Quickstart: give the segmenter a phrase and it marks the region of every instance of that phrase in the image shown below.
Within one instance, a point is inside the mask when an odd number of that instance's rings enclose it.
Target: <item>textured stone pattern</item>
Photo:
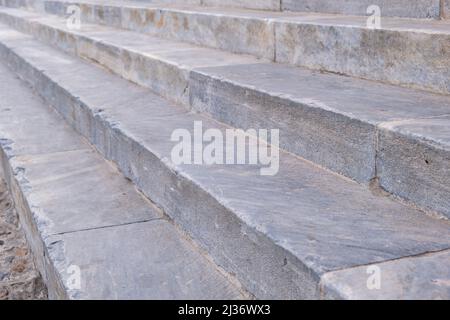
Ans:
[[[116,35],[114,30],[105,28],[101,36],[96,35],[94,26],[86,28],[82,34],[68,31],[51,20],[42,19],[42,24],[31,24],[12,15],[4,17],[6,21],[23,31],[32,33],[40,39],[58,46],[62,49],[96,61],[126,78],[150,88],[160,94],[176,101],[191,105],[200,111],[208,111],[221,121],[245,128],[256,124],[260,126],[280,126],[289,135],[284,135],[283,147],[313,161],[359,181],[368,181],[375,176],[375,124],[393,119],[436,116],[448,113],[449,99],[433,97],[426,98],[414,91],[404,91],[388,87],[346,79],[343,87],[337,78],[297,73],[290,75],[289,67],[279,75],[283,67],[266,65],[243,65],[255,60],[194,47],[164,40],[149,41],[145,35],[132,33],[126,35],[127,43],[124,48],[120,39],[126,34]],[[333,111],[328,117],[313,117],[311,111],[324,112],[316,108],[319,102],[326,109],[331,108],[345,115],[341,121]],[[428,197],[410,196],[415,202],[428,209],[448,207],[442,204],[437,206],[427,202]],[[398,195],[408,187],[401,184],[382,184],[386,189]],[[263,116],[264,109],[256,111],[253,106],[251,117],[242,106],[253,105],[262,108],[258,104],[265,104],[270,116]],[[223,68],[201,70],[206,77],[192,71],[189,76],[189,70],[198,67],[213,67],[225,63]],[[318,130],[317,124],[324,121],[325,130],[318,133],[330,131],[329,138],[314,132]],[[441,194],[440,199],[446,199],[446,189],[438,188],[428,192]],[[356,120],[346,115],[356,112],[359,118],[369,122],[368,126]],[[288,111],[277,111],[277,119],[273,117],[273,106],[283,107]],[[298,122],[311,118],[310,124],[301,126],[301,130],[296,129]],[[309,83],[304,89],[299,84],[299,76]],[[290,99],[278,99],[279,94],[289,94]],[[224,75],[231,80],[231,85],[224,85]],[[416,105],[418,101],[423,101],[427,108]],[[346,139],[332,142],[335,137],[346,137]],[[294,115],[292,110],[296,110],[304,115]],[[152,43],[142,49],[142,43]],[[278,79],[290,79],[279,84]],[[317,91],[317,97],[312,96],[313,89]],[[344,96],[339,95],[342,90],[348,93]],[[298,105],[309,106],[305,110]],[[350,121],[348,125],[343,125],[343,121]],[[259,90],[249,90],[245,88],[256,88]],[[420,176],[420,169],[414,176]],[[325,137],[318,143],[320,136]],[[314,99],[302,99],[306,96]],[[270,99],[277,102],[269,103]],[[299,135],[304,139],[297,139]],[[379,92],[386,93],[380,96]]]
[[[386,18],[382,20],[382,30],[366,29],[366,18],[337,16],[312,16],[297,14],[284,16],[251,12],[230,11],[224,13],[219,9],[199,10],[138,6],[122,6],[112,3],[107,5],[95,2],[81,3],[82,19],[87,22],[102,24],[146,33],[167,39],[177,40],[237,53],[250,54],[258,57],[305,67],[349,75],[443,93],[450,93],[450,69],[449,60],[450,27],[446,24],[439,24],[435,21],[421,22],[399,21]],[[49,13],[65,15],[67,3],[58,1],[45,3],[45,10]],[[410,50],[404,51],[405,46]]]
[[[328,272],[410,256],[448,249],[450,244],[449,223],[435,219],[386,197],[373,194],[363,187],[285,153],[281,154],[280,175],[268,178],[259,176],[258,167],[234,166],[176,166],[169,161],[172,145],[167,138],[175,128],[188,128],[196,120],[203,120],[205,128],[217,127],[217,123],[202,115],[189,113],[181,106],[170,103],[143,89],[100,69],[53,49],[17,32],[11,31],[1,37],[1,56],[48,101],[56,107],[70,124],[94,144],[106,158],[115,162],[126,176],[178,223],[222,266],[237,277],[249,291],[262,298],[319,298],[318,281]],[[108,92],[99,95],[99,87],[108,82]],[[69,70],[76,70],[81,77],[73,77]]]
[[[424,286],[433,298],[448,297],[447,257],[439,255],[448,251],[450,245],[449,220],[441,220],[394,200],[385,193],[355,183],[282,151],[279,175],[261,178],[258,166],[177,166],[169,160],[172,143],[167,139],[176,128],[191,128],[193,122],[201,120],[206,128],[227,128],[215,119],[239,127],[281,127],[287,134],[283,147],[331,167],[334,154],[337,165],[332,170],[366,181],[377,174],[382,186],[393,193],[403,187],[403,198],[417,202],[425,208],[430,200],[438,204],[431,209],[445,212],[448,207],[448,153],[450,142],[448,128],[448,97],[429,93],[273,63],[113,28],[122,27],[123,11],[117,6],[84,6],[101,26],[85,24],[82,31],[66,30],[63,20],[22,12],[1,10],[2,21],[34,37],[0,26],[0,56],[11,68],[64,117],[68,124],[24,93],[20,93],[21,103],[9,103],[16,108],[1,108],[1,144],[10,159],[3,158],[3,166],[11,165],[8,180],[23,216],[41,219],[35,236],[43,235],[48,254],[43,269],[52,269],[44,278],[64,276],[69,263],[79,262],[89,282],[81,291],[69,292],[69,298],[109,297],[205,298],[205,291],[212,297],[242,298],[240,291],[203,258],[202,252],[208,252],[217,264],[236,276],[257,298],[364,298],[366,265],[383,264],[392,297],[424,297],[417,288]],[[235,13],[221,14],[211,9],[210,13],[167,10],[161,15],[169,22],[168,35],[178,37],[172,29],[186,16],[207,18],[199,34],[208,32],[207,26],[214,21],[240,23],[248,17]],[[133,191],[131,182],[195,239],[202,251],[198,251],[165,220],[159,209],[149,211],[140,194]],[[69,128],[69,124],[91,142],[106,159],[113,161],[130,181],[126,181],[86,144]],[[191,112],[117,76],[119,75],[154,91],[209,115]],[[228,35],[215,26],[212,30],[224,38],[219,48],[232,46]],[[4,95],[13,101],[14,86],[5,81]],[[405,280],[410,270],[418,270],[416,286]],[[153,10],[133,12],[129,7],[128,21],[153,18],[132,16]],[[112,74],[79,57],[97,62],[118,75]],[[250,20],[261,23],[261,13],[254,13]],[[257,41],[246,40],[251,50],[257,50]],[[299,25],[297,19],[276,22]],[[242,42],[232,52],[238,52],[246,48]],[[66,192],[76,195],[70,200],[63,199]],[[195,33],[184,36],[196,43]],[[124,250],[117,252],[115,244],[120,242]],[[435,31],[434,21],[425,26]],[[68,157],[75,161],[68,163],[63,160]],[[328,25],[340,24],[335,19]]]
[[[379,134],[379,150],[377,160],[378,173],[380,185],[386,190],[394,193],[404,199],[417,203],[430,210],[443,213],[450,218],[450,116],[442,116],[429,119],[406,120],[383,124]],[[400,167],[399,163],[404,163]]]
[[[190,238],[178,230],[157,207],[136,190],[134,185],[100,155],[79,135],[72,129],[56,111],[50,108],[10,71],[0,63],[0,82],[4,84],[0,91],[0,151],[2,171],[9,188],[38,267],[47,286],[50,299],[136,299],[140,298],[167,299],[241,299],[248,296],[238,283],[212,263],[207,254],[197,248]],[[70,287],[70,266],[79,266],[80,286]],[[51,81],[41,78],[42,73],[36,73],[29,78],[37,81],[36,76],[42,80],[40,88],[58,94],[51,89]],[[63,107],[69,107],[63,96],[58,96],[61,113],[68,112]],[[101,97],[97,86],[93,97]],[[11,60],[9,66],[20,68]],[[99,82],[100,89],[105,82]]]
[[[422,18],[438,18],[439,14],[440,0],[160,0],[156,1],[152,0],[140,0],[149,3],[182,4],[194,4],[208,6],[218,6],[239,8],[258,9],[258,10],[316,12],[339,14],[360,15],[366,15],[368,6],[375,5],[380,6],[382,16],[397,17]],[[445,0],[447,7],[450,2]]]
[[[445,0],[445,5],[441,13],[442,16],[443,14],[443,17],[441,18],[450,19],[450,0]]]
[[[40,300],[47,298],[47,291],[42,279],[33,262],[33,257],[20,224],[19,218],[4,181],[0,178],[0,300],[23,300],[27,299]]]
[[[422,34],[411,32],[399,32],[395,30],[381,30],[377,32],[364,28],[353,28],[338,26],[289,22],[276,22],[276,61],[321,70],[329,71],[416,88],[450,94],[450,33],[440,35]]]
[[[450,250],[445,250],[441,252],[430,253],[414,257],[405,258],[400,260],[386,262],[375,265],[358,267],[353,269],[334,272],[327,274],[322,278],[321,285],[325,298],[334,299],[393,300],[448,300],[450,296]],[[371,270],[375,270],[379,271],[379,287],[370,289],[367,285],[368,281],[368,274],[371,274]],[[374,266],[376,269],[370,269]]]
[[[82,16],[89,22],[104,24],[161,36],[161,37],[225,50],[237,53],[245,53],[266,58],[273,59],[275,46],[273,37],[274,31],[273,26],[260,19],[247,19],[243,20],[238,17],[216,14],[212,20],[208,13],[190,12],[156,8],[149,8],[144,12],[138,8],[107,7],[99,5],[90,11],[91,15],[86,14]]]
[[[427,209],[450,215],[447,189],[432,181],[448,180],[448,166],[437,158],[434,163],[444,164],[444,170],[425,170],[429,166],[411,165],[413,161],[405,160],[415,157],[416,150],[412,148],[400,158],[393,153],[382,154],[378,147],[388,142],[390,136],[379,133],[379,127],[398,120],[441,116],[449,113],[450,99],[442,95],[429,94],[416,90],[395,87],[358,79],[294,68],[284,65],[266,63],[248,56],[228,54],[224,52],[152,37],[144,34],[127,31],[121,31],[105,26],[85,25],[81,32],[67,30],[62,20],[54,17],[36,18],[35,14],[16,11],[0,13],[1,19],[16,28],[32,35],[65,51],[97,62],[125,78],[146,87],[167,98],[210,114],[216,119],[236,127],[247,128],[257,127],[278,128],[283,131],[281,146],[287,150],[357,181],[366,183],[375,178],[380,178],[381,186],[387,190]],[[433,129],[442,132],[448,119],[442,118],[442,126]],[[435,153],[431,143],[428,158],[433,158]],[[423,181],[429,181],[424,189],[419,187]],[[406,172],[415,172],[407,179]],[[422,196],[421,192],[437,196]],[[423,141],[417,144],[430,144]]]
[[[319,12],[339,14],[362,15],[367,15],[367,8],[372,5],[376,5],[380,7],[382,16],[406,17],[417,18],[435,18],[439,17],[439,8],[440,0],[283,0],[283,10],[311,12]]]
[[[219,6],[230,7],[245,8],[252,9],[267,10],[271,10],[276,11],[281,9],[281,0],[229,0],[223,1],[225,0],[202,0],[202,5],[211,6]]]

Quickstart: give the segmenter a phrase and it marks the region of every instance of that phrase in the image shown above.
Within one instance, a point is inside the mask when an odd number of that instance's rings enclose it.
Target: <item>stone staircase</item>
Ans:
[[[242,1],[190,0],[186,1],[0,0],[0,135],[3,175],[10,189],[51,298],[93,299],[136,298],[173,299],[450,299],[450,74],[450,20],[437,19],[444,12],[441,1],[335,1],[328,0]],[[262,165],[199,165],[177,164],[171,159],[172,133],[181,127],[190,130],[201,121],[203,129],[280,129],[279,172],[272,176],[260,175]],[[370,4],[381,6],[381,28],[367,29],[365,9]],[[68,8],[79,7],[82,21],[80,29],[67,26]],[[379,271],[380,287],[368,285],[373,270]],[[77,285],[73,270],[79,271],[81,281]]]

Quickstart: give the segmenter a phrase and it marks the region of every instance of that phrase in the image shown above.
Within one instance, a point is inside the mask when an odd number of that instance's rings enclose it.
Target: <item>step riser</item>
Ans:
[[[394,131],[382,129],[379,132],[379,151],[377,157],[377,167],[380,185],[383,189],[424,208],[436,212],[441,213],[450,218],[450,149],[437,146],[419,137],[414,137]],[[439,127],[433,123],[433,119],[429,120],[428,126],[428,130],[444,131],[448,129],[449,118],[447,117],[446,123],[439,124]],[[403,128],[399,125],[399,129]]]
[[[437,149],[425,154],[435,165],[431,167],[427,165],[412,165],[411,159],[415,159],[421,143],[415,142],[416,148],[404,148],[403,157],[399,158],[393,153],[386,153],[377,146],[377,140],[380,146],[393,144],[392,135],[379,135],[377,125],[365,122],[317,107],[314,102],[298,101],[269,94],[209,76],[208,71],[185,69],[156,57],[146,56],[110,44],[95,42],[85,36],[51,28],[38,24],[32,24],[7,15],[0,14],[0,19],[20,30],[32,34],[41,40],[51,44],[65,51],[97,62],[127,79],[149,88],[167,98],[191,107],[198,111],[210,113],[217,120],[239,128],[278,128],[281,132],[281,147],[329,169],[363,183],[367,183],[377,177],[382,187],[391,193],[418,205],[424,209],[436,211],[450,216],[450,207],[448,202],[450,191],[440,181],[448,178],[448,152]],[[401,136],[405,143],[393,149],[398,150],[408,144],[409,138]]]
[[[307,67],[316,70],[323,70],[398,85],[446,94],[450,94],[450,35],[443,35],[421,34],[405,31],[400,32],[388,30],[381,30],[375,31],[369,29],[284,23],[276,23],[276,61],[284,63]]]
[[[303,299],[319,297],[318,287],[319,279],[317,275],[311,274],[309,270],[290,253],[276,245],[262,234],[248,227],[237,218],[236,214],[223,206],[211,195],[187,179],[176,173],[149,150],[123,133],[118,126],[92,111],[91,106],[86,105],[74,96],[17,56],[4,46],[0,44],[0,56],[10,64],[20,77],[29,82],[42,97],[55,107],[71,125],[91,142],[106,158],[115,162],[124,174],[131,180],[150,198],[189,233],[214,259],[216,263],[238,278],[247,290],[259,298],[269,298]],[[150,179],[146,178],[149,172],[155,173]],[[215,225],[222,226],[217,229]]]
[[[366,183],[375,177],[376,140],[377,130],[376,126],[330,111],[315,107],[313,102],[305,101],[297,101],[259,91],[209,76],[202,72],[193,70],[190,76],[190,104],[196,111],[207,112],[220,121],[235,127],[246,129],[255,128],[278,128],[280,132],[280,146],[284,149],[329,169],[360,182]]]
[[[222,15],[213,15],[193,13],[167,9],[150,8],[146,9],[108,6],[81,4],[81,19],[89,23],[94,23],[117,27],[159,36],[166,39],[181,41],[241,54],[250,54],[260,58],[274,60],[275,54],[275,29],[273,24],[264,19],[244,19]],[[67,4],[56,2],[46,4],[45,9],[47,13],[66,16]]]
[[[152,8],[127,8],[82,4],[82,19],[88,22],[108,25],[146,33],[169,39],[183,41],[236,53],[248,54],[278,62],[338,73],[446,94],[450,94],[450,55],[449,50],[450,36],[444,34],[418,33],[407,30],[397,31],[388,29],[376,30],[367,29],[365,20],[357,27],[321,24],[299,23],[274,19],[264,19],[248,17],[236,17],[221,15]],[[67,3],[53,2],[46,2],[45,11],[52,14],[66,15]],[[404,48],[409,48],[406,55]]]
[[[19,216],[20,222],[26,236],[29,245],[35,259],[36,266],[42,276],[47,288],[49,299],[67,299],[66,291],[60,277],[53,264],[50,260],[50,256],[33,217],[34,216],[27,201],[27,197],[22,190],[28,190],[26,182],[22,184],[16,179],[16,175],[13,168],[10,164],[11,158],[4,152],[5,146],[0,146],[0,176],[6,181]]]

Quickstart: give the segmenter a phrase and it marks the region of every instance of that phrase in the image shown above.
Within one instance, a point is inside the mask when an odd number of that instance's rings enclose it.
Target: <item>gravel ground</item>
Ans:
[[[20,226],[18,217],[6,187],[4,181],[0,180],[0,300],[19,300],[32,299],[41,300],[47,298],[47,292],[45,286],[39,273],[34,266],[32,255],[29,249],[23,232]]]

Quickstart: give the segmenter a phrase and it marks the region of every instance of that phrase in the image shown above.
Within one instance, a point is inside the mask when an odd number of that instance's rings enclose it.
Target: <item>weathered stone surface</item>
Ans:
[[[273,58],[274,54],[274,31],[273,26],[263,19],[254,18],[250,16],[234,15],[232,11],[223,13],[223,9],[207,9],[199,7],[195,10],[190,10],[188,6],[174,7],[163,7],[159,5],[140,3],[132,5],[122,2],[109,2],[105,4],[101,2],[80,2],[83,21],[132,30],[154,35],[167,39],[182,41],[237,53],[245,53],[254,55],[258,57]],[[56,2],[46,2],[45,11],[52,14],[65,15],[68,7],[71,3],[79,4],[75,2]]]
[[[109,0],[108,4],[118,5],[126,3],[128,5],[141,6],[202,6],[225,7],[236,8],[259,9],[257,10],[315,12],[339,14],[358,15],[366,16],[368,7],[372,5],[380,6],[382,17],[432,18],[439,18],[439,4],[440,0],[282,0],[185,0],[143,0],[131,1]],[[71,0],[0,0],[0,3],[15,7],[30,7],[34,8],[55,7],[63,3],[71,3],[75,1]],[[100,3],[105,2],[100,0],[89,0],[90,3]],[[446,9],[450,8],[450,0],[445,0]]]
[[[26,234],[36,258],[37,265],[48,287],[50,298],[93,299],[132,299],[136,298],[173,299],[234,299],[246,297],[238,286],[222,272],[184,235],[179,232],[176,227],[163,218],[161,211],[141,195],[130,182],[119,173],[117,169],[103,159],[74,131],[59,117],[59,126],[36,127],[40,123],[50,123],[58,116],[35,96],[4,66],[0,64],[0,82],[9,85],[0,89],[0,111],[10,113],[0,124],[2,143],[1,154],[2,176],[6,179]],[[73,272],[72,265],[81,269],[81,289],[69,287]],[[24,122],[33,123],[38,115],[35,125],[25,131],[22,126],[9,126],[7,120],[22,118]],[[67,151],[61,137],[69,141],[78,141],[79,149]],[[46,140],[38,142],[33,135],[39,131],[47,131]],[[53,87],[47,78],[49,88],[42,84],[36,87],[51,95]],[[49,145],[38,154],[34,152],[35,147]],[[63,64],[68,60],[46,57]],[[38,79],[29,75],[28,80],[34,81]],[[14,60],[10,67],[19,67]],[[50,97],[49,103],[57,102]],[[17,156],[16,150],[22,154]]]
[[[42,18],[38,14],[13,10],[6,10],[0,12],[0,17],[12,25],[66,51],[97,62],[125,78],[142,85],[169,99],[188,105],[198,111],[210,113],[214,118],[233,126],[243,128],[279,128],[282,132],[281,147],[327,168],[361,182],[367,182],[377,177],[376,163],[377,151],[377,127],[380,123],[399,120],[438,116],[450,113],[450,99],[445,96],[433,94],[329,74],[322,74],[304,69],[268,63],[247,57],[156,38],[134,32],[122,31],[103,26],[85,25],[81,31],[68,31],[61,19],[48,17]],[[393,193],[402,197],[408,187],[399,183],[396,188],[386,188]],[[430,193],[438,192],[445,198],[447,193],[435,188],[436,184],[429,183],[425,192]],[[395,166],[400,169],[409,157],[396,158]],[[430,205],[420,200],[415,203],[429,209]],[[447,210],[438,204],[439,211],[447,215]],[[428,179],[432,180],[439,173],[437,169]],[[407,198],[414,202],[414,198]]]
[[[268,24],[265,20],[249,17],[243,18],[230,14],[222,14],[220,11],[215,14],[209,13],[209,10],[193,12],[154,8],[154,9],[147,8],[145,12],[145,16],[150,18],[143,21],[140,15],[135,13],[140,10],[133,9],[121,8],[122,14],[121,27],[154,35],[173,40],[182,41],[237,53],[251,54],[259,57],[273,59],[275,46],[274,41],[274,29],[272,24]],[[91,22],[98,23],[98,18]]]
[[[366,29],[366,18],[352,18],[344,17],[312,19],[306,16],[302,18],[288,18],[283,22],[276,21],[276,61],[320,70],[324,70],[404,86],[428,90],[446,94],[450,94],[450,24],[436,21],[430,22],[428,27],[435,24],[435,30],[427,29],[426,23],[412,22],[408,29],[409,22],[401,23],[382,20],[382,30],[376,30]]]
[[[127,79],[148,87],[165,97],[187,104],[191,85],[196,91],[190,94],[192,107],[203,111],[207,110],[222,121],[238,127],[255,127],[255,123],[264,126],[285,129],[283,147],[306,158],[360,181],[368,181],[374,177],[375,128],[373,124],[358,123],[358,119],[373,122],[429,115],[433,116],[448,113],[448,99],[418,93],[351,79],[345,79],[344,85],[340,86],[341,80],[338,76],[315,74],[304,70],[272,65],[243,66],[247,63],[258,63],[255,59],[230,55],[217,51],[159,39],[149,38],[144,35],[103,27],[85,26],[81,32],[70,32],[59,19],[39,19],[33,13],[11,12],[4,19],[11,19],[9,23],[63,49],[98,62]],[[340,136],[348,131],[344,118],[333,120],[337,124],[333,125],[328,122],[322,126],[317,125],[327,117],[313,117],[308,125],[299,126],[297,121],[303,121],[299,114],[293,116],[290,124],[283,123],[287,113],[291,115],[293,111],[282,112],[274,119],[274,105],[284,102],[293,105],[299,105],[298,98],[305,104],[311,106],[307,111],[325,112],[315,105],[322,103],[321,107],[326,109],[337,100],[343,99],[341,105],[333,105],[333,111],[342,109],[341,113],[358,112],[358,118],[353,123],[354,131],[347,133],[350,141],[346,144],[351,150],[341,146]],[[260,110],[248,116],[242,105],[258,103],[259,100],[266,104],[270,117]],[[424,109],[416,104],[418,99],[427,99],[428,108]],[[313,87],[317,89],[313,96],[310,86],[312,79],[316,79]],[[263,100],[269,94],[273,96],[271,102]],[[348,91],[347,95],[341,97],[341,90]],[[331,118],[339,115],[329,110]],[[27,21],[40,22],[28,26]],[[321,136],[327,136],[320,142],[316,138]],[[199,68],[223,66],[218,68],[200,69]],[[268,125],[260,122],[268,118]],[[361,89],[367,93],[361,98]],[[350,165],[351,161],[356,161],[357,165]],[[384,105],[381,110],[375,105]],[[323,133],[331,130],[329,136]],[[203,91],[205,85],[209,90]]]
[[[193,68],[252,63],[254,58],[230,54],[223,52],[209,49],[147,36],[142,34],[124,31],[120,31],[106,27],[91,25],[84,25],[81,31],[71,31],[66,28],[64,20],[47,17],[43,19],[37,14],[23,11],[16,11],[11,15],[1,15],[7,23],[24,32],[32,34],[39,39],[56,46],[66,51],[97,62],[127,79],[139,84],[150,88],[159,94],[169,99],[186,104],[189,104],[189,73]]]
[[[16,82],[7,80],[5,76],[2,82],[2,91],[9,94],[3,94],[0,103],[0,134],[2,139],[6,139],[2,144],[6,147],[13,141],[15,142],[14,153],[15,156],[66,151],[82,149],[86,149],[86,145],[78,139],[73,137],[73,134],[66,124],[61,122],[61,119],[56,112],[46,114],[36,113],[35,110],[42,102],[33,95],[21,96],[20,100],[15,93]],[[55,136],[52,130],[58,131],[58,135]],[[50,144],[46,142],[50,140],[54,142]]]
[[[148,222],[124,225],[52,236],[48,239],[50,254],[57,263],[57,268],[63,278],[63,282],[69,282],[71,274],[67,271],[69,267],[75,265],[80,267],[81,289],[69,290],[71,299],[208,299],[242,299],[243,295],[235,288],[225,276],[220,274],[204,256],[194,247],[168,222],[164,220],[157,220]],[[64,253],[64,259],[60,260],[60,253]]]
[[[442,213],[450,218],[450,116],[432,117],[434,118],[398,121],[382,124],[379,136],[379,154],[377,158],[378,175],[383,188],[419,205],[428,209]]]
[[[281,9],[281,0],[226,0],[228,1],[220,0],[202,0],[202,5],[211,6],[219,6],[239,8],[257,9],[262,10],[272,10],[276,11]]]
[[[87,22],[104,24],[146,33],[173,40],[183,41],[237,53],[245,53],[286,63],[376,80],[443,93],[449,93],[450,62],[448,46],[450,31],[450,26],[442,21],[411,19],[383,18],[380,30],[367,29],[367,17],[319,14],[253,11],[245,11],[237,9],[158,5],[151,3],[110,2],[106,5],[98,1],[79,1],[83,12],[82,18]],[[69,4],[79,2],[54,1],[45,3],[46,12],[62,15],[66,15],[66,8]],[[404,47],[411,48],[405,52]]]
[[[377,151],[377,126],[381,123],[397,120],[436,116],[447,114],[450,110],[450,98],[439,95],[434,95],[412,90],[383,85],[367,81],[314,72],[308,70],[273,64],[259,64],[196,69],[191,73],[190,87],[191,104],[196,110],[208,112],[219,120],[237,127],[248,128],[279,128],[281,132],[281,147],[323,166],[361,182],[366,182],[376,176],[375,160]],[[401,167],[404,159],[397,159],[396,166]]]
[[[14,167],[27,168],[22,177],[28,181],[28,185],[34,193],[29,197],[30,201],[36,201],[40,207],[45,208],[45,215],[51,222],[47,231],[51,234],[65,233],[80,230],[140,222],[160,218],[162,214],[150,207],[130,182],[126,182],[120,174],[111,166],[107,166],[101,157],[89,148],[88,150],[72,151],[38,155],[16,157],[10,160]],[[63,201],[55,201],[59,198]]]
[[[94,0],[71,2],[59,1],[45,2],[45,12],[66,16],[67,5],[74,3],[80,4],[83,13],[81,18],[88,23],[95,23],[142,32],[172,40],[182,41],[236,53],[250,54],[258,57],[315,69],[339,73],[447,94],[450,93],[450,55],[448,45],[450,41],[450,24],[443,21],[395,18],[383,17],[380,29],[368,29],[366,17],[322,14],[254,11],[224,8],[213,8],[159,5],[152,3],[133,3],[114,1],[105,4]]]
[[[340,14],[359,15],[366,16],[368,7],[372,5],[376,5],[380,7],[382,17],[387,16],[401,17],[418,18],[439,18],[439,6],[440,0],[283,0],[282,5],[284,10],[311,12],[318,12]]]
[[[47,292],[42,279],[33,262],[33,256],[29,248],[23,231],[21,227],[15,207],[3,179],[0,179],[0,300],[42,300],[47,298]]]
[[[374,265],[366,266],[325,274],[322,279],[322,287],[324,298],[341,299],[374,300],[372,299],[395,300],[447,300],[450,294],[450,252],[447,250],[442,252],[426,254],[421,256],[390,261]],[[375,272],[379,272],[380,288],[374,287],[374,283],[369,282],[369,286],[367,285],[369,278]]]
[[[450,0],[445,0],[445,7],[443,11],[442,13],[441,11],[441,15],[443,12],[443,14],[442,18],[446,19],[450,19]]]
[[[7,61],[15,60],[16,70],[24,79],[29,79],[26,64],[36,71],[45,70],[40,79],[33,80],[33,86],[43,88],[48,79],[59,79],[51,94],[55,108],[62,105],[72,108],[73,112],[63,112],[67,120],[95,145],[109,159],[113,160],[132,181],[179,224],[228,271],[234,273],[251,292],[262,298],[317,298],[320,294],[318,286],[320,276],[327,272],[450,248],[450,224],[430,217],[383,196],[371,194],[368,189],[323,170],[286,153],[281,153],[280,173],[275,176],[259,176],[259,166],[176,166],[170,160],[170,152],[173,146],[170,136],[174,129],[181,128],[191,129],[194,121],[202,120],[205,129],[214,127],[223,130],[225,127],[201,115],[188,113],[183,107],[171,104],[140,88],[99,69],[40,44],[30,38],[24,39],[15,32],[8,32],[9,37],[1,36],[1,56]],[[78,70],[78,76],[74,77],[66,71],[60,61],[71,60],[69,66]],[[104,83],[108,83],[108,94],[102,95],[97,94]],[[122,92],[127,92],[128,104],[116,99]],[[40,93],[46,99],[50,98],[43,89]]]

